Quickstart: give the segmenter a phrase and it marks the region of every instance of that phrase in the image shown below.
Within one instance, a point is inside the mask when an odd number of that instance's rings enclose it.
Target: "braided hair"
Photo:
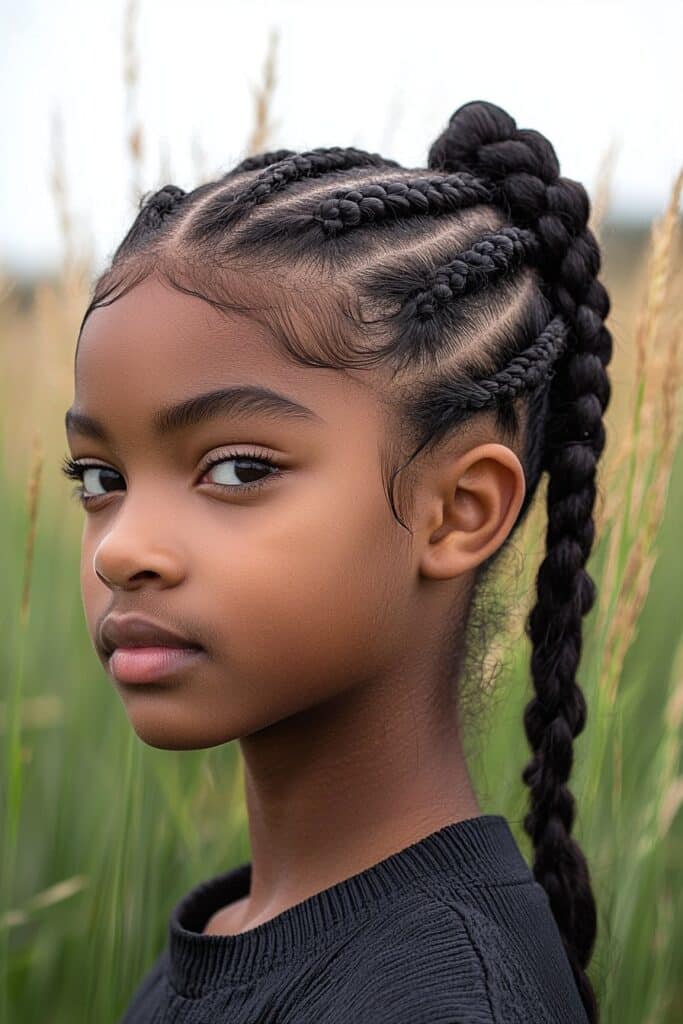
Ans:
[[[588,223],[589,199],[581,183],[562,177],[551,142],[536,131],[521,129],[501,107],[478,100],[459,107],[429,150],[427,168],[411,169],[364,149],[332,147],[297,153],[286,149],[248,157],[226,174],[187,193],[171,184],[144,198],[135,220],[98,282],[80,328],[94,308],[112,301],[151,273],[219,307],[261,318],[288,357],[303,365],[338,369],[378,366],[391,371],[382,395],[395,418],[396,430],[384,454],[383,474],[391,509],[403,528],[394,503],[394,481],[420,453],[452,434],[457,425],[478,415],[491,415],[504,438],[520,443],[527,490],[517,520],[505,542],[478,570],[471,594],[524,520],[544,470],[548,475],[546,553],[536,576],[537,599],[524,626],[532,645],[531,667],[534,695],[524,710],[524,728],[533,754],[522,774],[531,802],[523,823],[534,847],[533,874],[547,894],[589,1021],[599,1020],[596,998],[586,972],[596,936],[596,911],[586,859],[572,835],[576,804],[567,783],[572,768],[573,741],[586,725],[586,703],[576,676],[582,645],[582,618],[595,602],[595,586],[585,567],[593,543],[596,466],[605,443],[603,415],[610,398],[611,335],[605,325],[610,299],[599,280],[600,250]],[[470,611],[458,626],[462,640]]]

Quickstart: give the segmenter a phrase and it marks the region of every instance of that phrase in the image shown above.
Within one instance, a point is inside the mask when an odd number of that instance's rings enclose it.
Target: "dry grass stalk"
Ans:
[[[675,180],[666,214],[653,225],[649,255],[645,297],[636,324],[635,398],[634,415],[629,436],[629,450],[633,460],[633,498],[622,506],[620,528],[612,532],[619,537],[612,542],[602,591],[601,612],[605,617],[612,586],[618,586],[619,593],[608,631],[601,674],[610,703],[614,701],[624,657],[634,637],[638,618],[648,592],[651,575],[656,560],[655,545],[665,505],[672,465],[681,430],[678,384],[683,356],[683,338],[678,317],[668,318],[666,306],[676,272],[674,257],[679,221],[679,209],[683,179],[683,168]],[[624,538],[623,533],[637,524],[620,583],[616,583],[617,552]],[[648,482],[646,470],[651,464],[654,468],[653,478]]]
[[[171,166],[169,143],[167,138],[161,138],[159,145],[159,185],[160,187],[167,183],[172,182],[173,176]]]
[[[49,322],[50,334],[57,338],[57,343],[70,334],[74,311],[81,307],[88,282],[93,259],[92,254],[93,247],[91,239],[89,247],[83,246],[83,252],[79,254],[80,244],[77,239],[73,216],[70,211],[66,180],[62,116],[56,109],[52,116],[52,137],[51,190],[63,245],[63,257],[58,289],[50,285],[42,287],[50,291],[50,315]],[[48,352],[46,357],[51,358],[52,353]]]
[[[638,358],[637,379],[641,379],[649,354],[656,352],[655,345],[668,288],[673,276],[673,263],[672,256],[677,238],[677,228],[680,216],[679,210],[683,180],[683,167],[679,172],[673,186],[670,201],[664,217],[653,225],[649,258],[648,262],[649,270],[645,301],[641,308],[636,325],[635,343]]]
[[[197,185],[206,183],[209,179],[206,152],[198,136],[195,132],[191,139],[191,154],[194,170],[194,177]]]
[[[268,147],[268,141],[274,126],[269,120],[270,105],[276,82],[275,75],[275,60],[277,45],[279,37],[278,31],[274,29],[270,31],[267,56],[264,65],[264,74],[262,87],[254,89],[255,111],[255,124],[247,148],[247,155],[251,155],[265,151]]]
[[[599,242],[600,240],[602,227],[609,204],[611,186],[618,147],[618,143],[613,139],[604,153],[599,165],[596,181],[591,202],[591,211],[588,226]]]
[[[611,188],[618,147],[617,141],[613,138],[601,158],[591,199],[591,209],[588,226],[600,244],[603,223],[609,206]],[[598,493],[593,515],[596,534],[601,535],[606,528],[606,524],[614,519],[618,513],[619,502],[610,502],[610,496],[615,491],[604,490],[600,487],[603,477],[612,476],[618,473],[628,454],[628,447],[622,444],[618,446],[610,444],[598,469]]]
[[[128,126],[127,142],[131,160],[133,178],[132,183],[132,202],[137,208],[142,194],[142,184],[143,138],[142,127],[136,114],[136,98],[139,80],[139,60],[135,44],[136,21],[139,5],[138,0],[128,0],[124,17],[124,36],[123,40],[124,60],[124,88]]]
[[[62,902],[86,888],[89,884],[89,878],[84,875],[76,875],[71,878],[63,880],[36,894],[28,901],[26,909],[12,909],[5,912],[0,919],[0,929],[14,927],[28,923],[31,919],[33,912]]]
[[[70,211],[66,182],[62,124],[60,112],[53,113],[52,192],[63,243],[64,258],[60,275],[56,282],[49,279],[38,283],[34,292],[33,307],[28,317],[21,316],[11,333],[15,334],[20,325],[31,327],[28,336],[13,357],[10,369],[14,377],[18,370],[32,377],[32,367],[38,365],[43,368],[42,377],[50,394],[61,404],[72,380],[73,336],[77,330],[88,295],[94,260],[94,241],[91,233],[84,238],[74,230],[74,220]],[[37,398],[43,405],[48,394],[44,390]],[[35,394],[32,388],[27,393]]]
[[[623,491],[618,487],[610,485],[610,481],[617,481],[626,472],[632,446],[632,437],[628,432],[621,429],[621,424],[616,424],[615,430],[609,422],[607,426],[608,435],[607,443],[603,458],[598,467],[598,482],[599,494],[603,496],[601,503],[596,505],[594,516],[596,535],[606,535],[609,524],[618,522],[623,510]],[[610,545],[615,537],[618,543],[618,530],[612,530],[610,534]],[[607,576],[604,582],[608,582]]]
[[[65,274],[72,267],[74,260],[74,237],[73,224],[68,204],[64,155],[64,134],[62,117],[58,110],[54,110],[51,119],[51,153],[52,159],[50,179],[51,188],[64,248],[63,253],[63,267]]]
[[[683,724],[683,640],[680,641],[674,662],[672,677],[674,681],[664,714],[663,764],[661,783],[661,795],[657,818],[657,835],[660,840],[667,834],[674,818],[683,802],[683,776],[677,774],[681,752],[681,728]]]
[[[675,399],[678,383],[680,357],[678,351],[676,322],[671,323],[670,345],[657,345],[653,337],[658,330],[666,331],[668,325],[661,323],[663,312],[669,314],[676,306],[676,295],[672,294],[669,310],[663,310],[663,297],[661,293],[661,276],[655,267],[669,268],[669,284],[673,284],[673,268],[675,259],[672,255],[675,235],[677,197],[680,193],[680,181],[674,184],[669,210],[661,222],[653,226],[645,276],[645,298],[638,314],[638,324],[634,344],[622,352],[622,360],[635,352],[635,366],[631,368],[634,390],[628,407],[636,412],[629,429],[617,431],[618,444],[608,447],[602,472],[613,482],[619,479],[631,461],[643,462],[653,456],[656,446],[655,429],[658,421],[665,425],[665,432],[669,432],[675,419]],[[608,523],[616,523],[624,518],[623,488],[615,485],[607,489],[603,521],[596,520],[596,529],[602,533]],[[603,594],[608,595],[619,561],[612,558],[620,541],[619,530],[611,533],[608,569],[603,581]],[[647,484],[645,474],[638,474],[633,483],[636,492]],[[664,418],[660,418],[655,413],[660,396],[663,396]],[[658,288],[652,288],[652,278],[660,278]]]
[[[35,432],[33,445],[34,451],[28,490],[28,522],[29,526],[26,543],[24,563],[24,573],[20,612],[20,625],[25,628],[28,618],[30,598],[30,587],[36,530],[40,485],[44,456],[40,434]]]

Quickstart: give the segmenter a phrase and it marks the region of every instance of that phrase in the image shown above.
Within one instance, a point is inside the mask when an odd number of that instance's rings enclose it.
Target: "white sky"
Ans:
[[[618,143],[611,215],[637,220],[662,210],[683,155],[683,4],[674,0],[476,0],[315,3],[304,0],[141,0],[136,35],[142,70],[136,105],[145,130],[144,190],[172,181],[187,190],[195,185],[192,138],[200,143],[208,170],[222,173],[242,158],[253,120],[253,87],[260,83],[270,27],[279,29],[277,83],[272,112],[276,125],[268,148],[355,145],[380,152],[408,166],[426,166],[427,149],[459,104],[483,98],[505,107],[519,125],[546,133],[557,150],[563,173],[592,188],[600,161],[611,139]],[[91,234],[99,267],[113,251],[132,219],[131,170],[125,143],[126,122],[122,37],[125,0],[0,0],[0,37],[3,47],[0,75],[4,157],[0,166],[0,263],[36,272],[60,262],[62,246],[50,183],[53,114],[61,113],[70,208],[82,235]],[[172,173],[160,180],[164,150]]]

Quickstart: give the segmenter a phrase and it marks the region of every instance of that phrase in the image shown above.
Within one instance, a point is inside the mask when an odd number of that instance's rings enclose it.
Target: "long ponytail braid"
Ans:
[[[533,646],[531,666],[535,695],[525,707],[524,724],[533,755],[521,776],[532,792],[524,826],[534,845],[533,875],[546,891],[590,1022],[599,1019],[595,995],[585,972],[596,937],[596,910],[587,862],[577,842],[570,835],[575,815],[575,800],[567,785],[573,762],[573,740],[584,728],[587,716],[586,701],[575,678],[582,648],[582,617],[592,608],[597,590],[585,567],[593,542],[596,465],[606,441],[602,417],[610,398],[610,384],[606,369],[612,355],[612,337],[603,322],[610,309],[608,294],[596,277],[600,267],[600,250],[587,224],[590,203],[582,184],[560,176],[555,150],[544,136],[533,130],[518,130],[515,121],[495,104],[475,102],[460,107],[429,151],[429,168],[452,172],[466,170],[491,183],[497,201],[514,223],[534,231],[544,253],[538,263],[546,296],[569,327],[566,350],[558,361],[551,384],[542,468],[548,470],[546,555],[537,573],[537,600],[524,626]]]

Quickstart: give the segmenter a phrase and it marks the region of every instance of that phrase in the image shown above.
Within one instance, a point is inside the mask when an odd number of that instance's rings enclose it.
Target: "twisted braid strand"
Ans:
[[[305,226],[312,221],[319,223],[322,231],[327,237],[334,237],[352,228],[369,223],[415,215],[447,213],[491,200],[491,188],[469,173],[442,176],[422,177],[408,180],[373,182],[348,189],[340,189],[320,202],[313,213],[294,219]]]

